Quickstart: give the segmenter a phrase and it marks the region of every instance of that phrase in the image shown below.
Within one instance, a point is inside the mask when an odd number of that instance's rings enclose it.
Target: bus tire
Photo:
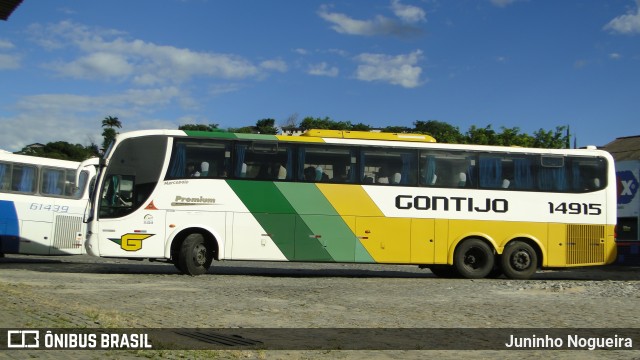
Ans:
[[[176,267],[184,273],[192,276],[206,273],[211,265],[213,259],[213,255],[202,234],[194,233],[187,236],[181,244],[178,261]]]
[[[484,278],[491,272],[494,267],[495,259],[493,249],[485,242],[480,239],[472,238],[463,241],[456,249],[454,255],[454,266],[457,271],[462,277],[471,279]]]
[[[454,266],[448,265],[431,265],[430,267],[429,265],[429,270],[436,276],[442,278],[455,278],[460,276]]]
[[[508,244],[505,248],[501,257],[501,262],[503,271],[506,276],[511,279],[528,279],[537,271],[538,257],[534,248],[526,242],[516,240]]]
[[[182,265],[180,259],[180,247],[171,250],[171,261],[179,272],[183,274],[187,272],[182,268]]]

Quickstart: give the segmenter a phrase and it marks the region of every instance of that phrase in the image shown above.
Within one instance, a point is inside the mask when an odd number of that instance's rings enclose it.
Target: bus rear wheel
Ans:
[[[525,242],[516,240],[506,246],[501,257],[502,270],[507,277],[511,279],[528,279],[536,272],[538,261],[537,254],[532,246]]]
[[[464,241],[456,248],[454,255],[454,266],[457,271],[462,277],[471,279],[484,278],[491,272],[494,267],[495,259],[492,248],[488,244],[481,240],[476,238],[472,238]]]
[[[187,236],[181,245],[178,260],[176,267],[187,275],[200,275],[207,272],[213,260],[213,255],[204,238],[201,234],[195,233]]]

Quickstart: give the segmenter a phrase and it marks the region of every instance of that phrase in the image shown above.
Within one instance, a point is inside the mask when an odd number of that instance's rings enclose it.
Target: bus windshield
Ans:
[[[166,137],[151,136],[133,140],[124,140],[115,150],[106,169],[101,192],[99,207],[99,216],[103,218],[110,218],[126,216],[136,210],[145,202],[156,186],[162,170],[168,141]]]

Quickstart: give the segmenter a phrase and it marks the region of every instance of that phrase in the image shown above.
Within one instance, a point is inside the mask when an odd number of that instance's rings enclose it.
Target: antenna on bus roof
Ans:
[[[399,141],[428,142],[433,144],[437,140],[431,136],[422,134],[402,133],[369,132],[365,131],[332,130],[320,129],[311,129],[300,135],[302,136],[332,138],[357,139],[376,140]]]

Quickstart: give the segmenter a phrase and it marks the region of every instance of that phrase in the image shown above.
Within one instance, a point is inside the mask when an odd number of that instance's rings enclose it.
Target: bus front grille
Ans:
[[[567,265],[575,265],[604,263],[605,259],[605,248],[604,244],[605,234],[605,226],[601,225],[567,225]]]
[[[56,217],[53,242],[53,248],[58,249],[76,249],[82,246],[81,239],[78,239],[78,234],[81,233],[82,217],[74,216],[66,216],[60,215]]]

